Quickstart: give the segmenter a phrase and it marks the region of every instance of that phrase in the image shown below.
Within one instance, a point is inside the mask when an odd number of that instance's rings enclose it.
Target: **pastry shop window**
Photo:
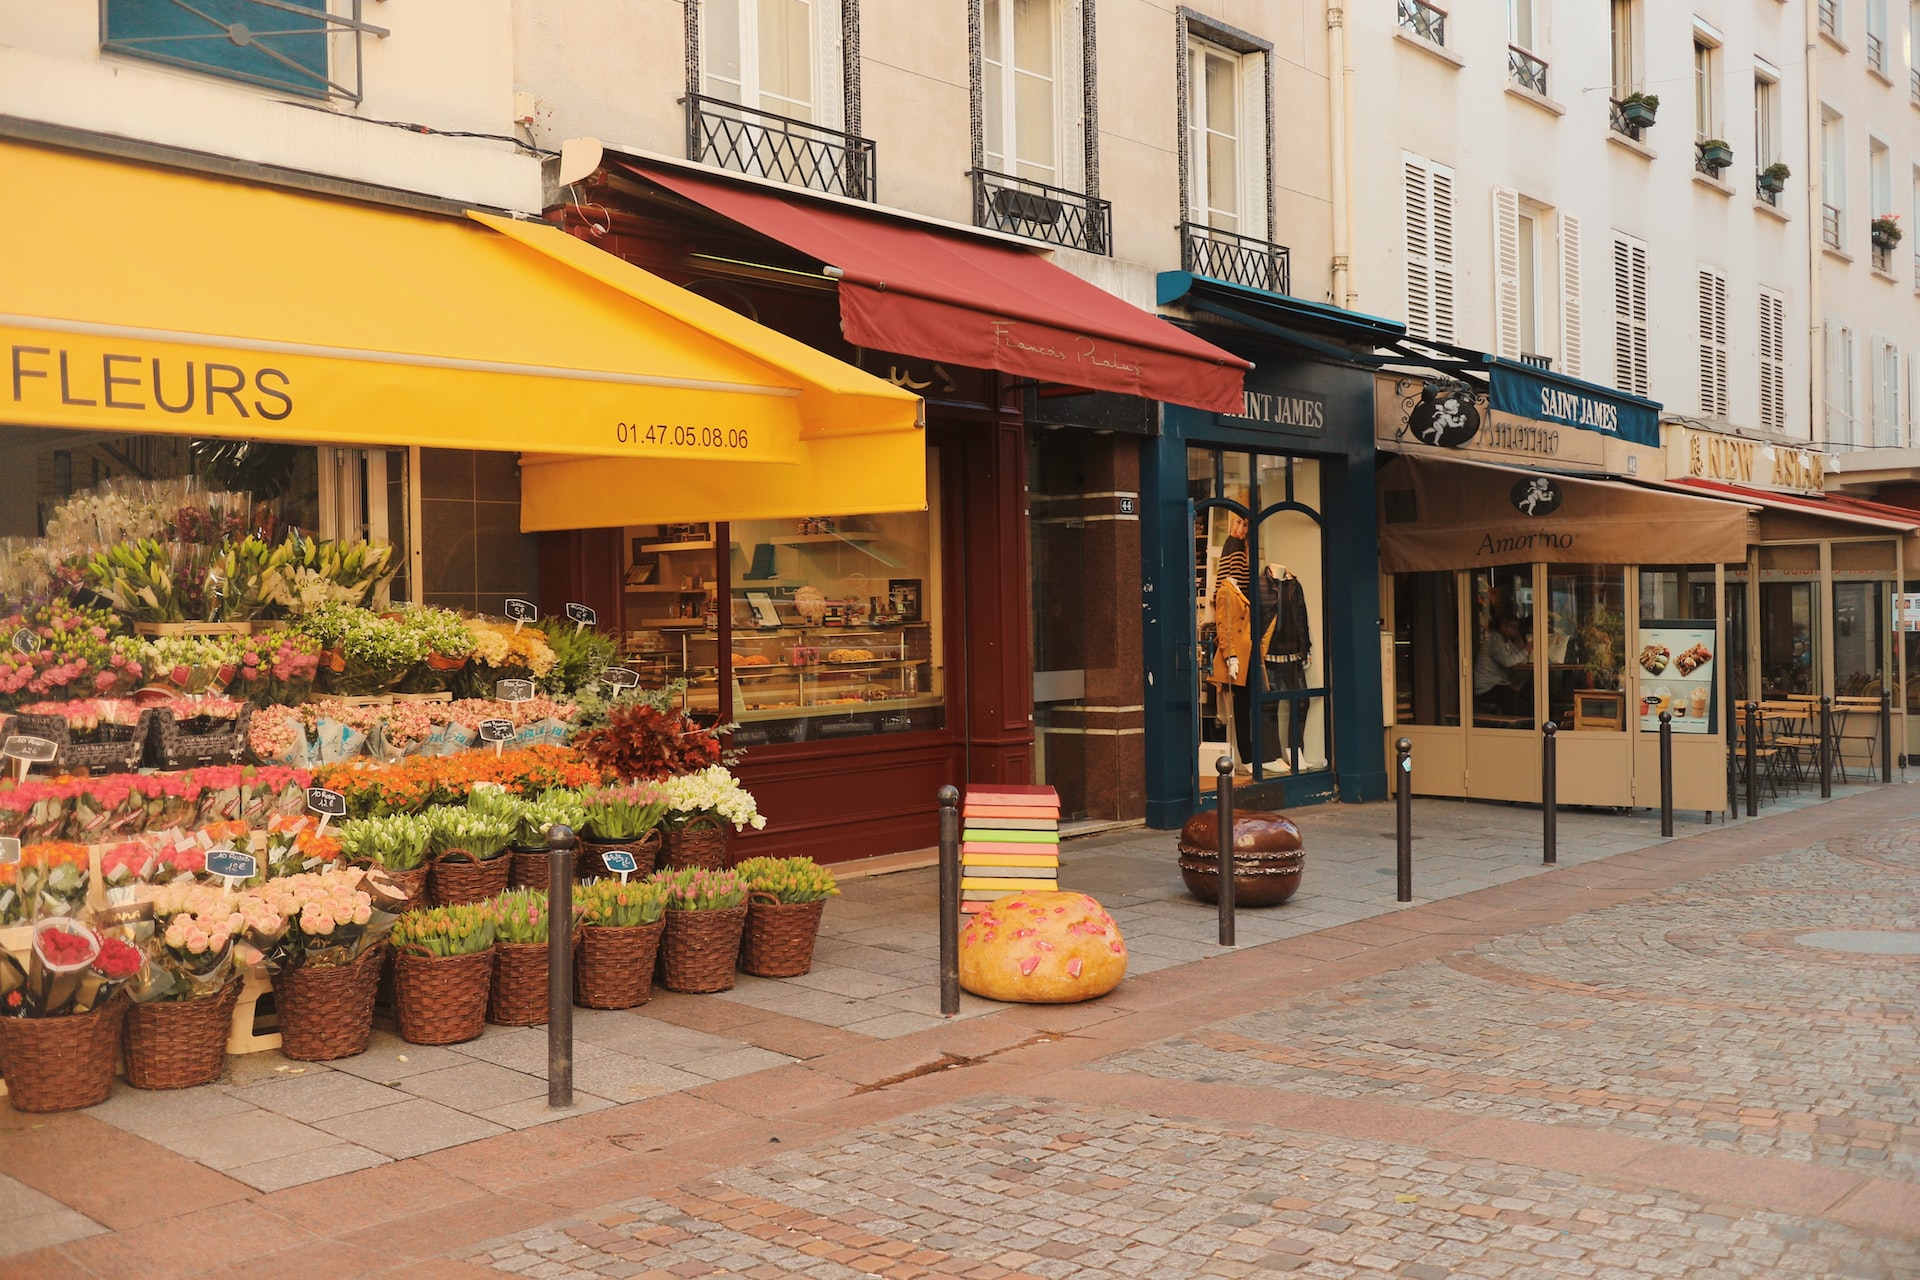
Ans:
[[[1393,580],[1396,724],[1455,726],[1460,724],[1460,655],[1458,609],[1458,574],[1450,571],[1398,573]]]
[[[1549,714],[1563,730],[1621,732],[1627,728],[1623,673],[1626,662],[1626,569],[1617,565],[1552,566],[1548,569],[1545,644]]]
[[[1894,687],[1889,675],[1890,598],[1896,575],[1895,545],[1889,541],[1851,542],[1834,541],[1830,547],[1832,578],[1833,691],[1837,697],[1877,697],[1885,689]]]
[[[1205,792],[1217,784],[1216,760],[1231,753],[1239,782],[1258,782],[1324,770],[1330,766],[1330,728],[1326,709],[1327,657],[1321,648],[1324,555],[1320,516],[1320,465],[1314,460],[1280,455],[1190,447],[1188,454],[1189,492],[1195,503],[1193,579],[1197,648],[1199,731],[1198,786]]]

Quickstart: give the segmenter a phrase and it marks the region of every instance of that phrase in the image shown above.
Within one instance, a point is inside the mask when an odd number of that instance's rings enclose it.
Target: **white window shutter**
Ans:
[[[1728,362],[1725,276],[1715,270],[1703,267],[1697,271],[1698,308],[1699,409],[1704,417],[1728,417]]]
[[[1433,166],[1431,172],[1432,260],[1433,296],[1432,311],[1432,336],[1439,341],[1451,343],[1455,341],[1455,312],[1454,199],[1452,170]]]
[[[1639,396],[1647,396],[1649,383],[1647,323],[1648,279],[1647,251],[1644,243],[1616,233],[1613,243],[1614,267],[1615,363],[1615,386],[1622,391]]]
[[[1764,288],[1759,295],[1759,360],[1760,426],[1772,430],[1784,430],[1786,417],[1784,375],[1785,349],[1784,296]]]
[[[1496,187],[1493,191],[1493,217],[1495,284],[1495,349],[1498,355],[1515,360],[1522,354],[1520,314],[1520,261],[1518,193],[1510,189]]]
[[[1561,368],[1570,376],[1582,377],[1584,358],[1584,328],[1582,291],[1582,252],[1580,219],[1574,215],[1563,213],[1559,217],[1560,239],[1561,338],[1560,349]]]
[[[1405,227],[1406,319],[1410,335],[1417,338],[1436,338],[1433,325],[1431,201],[1429,174],[1426,167],[1408,158],[1403,165],[1403,192]]]

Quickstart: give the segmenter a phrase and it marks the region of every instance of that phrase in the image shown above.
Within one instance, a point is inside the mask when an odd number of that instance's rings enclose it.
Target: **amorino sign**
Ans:
[[[1652,447],[1660,445],[1659,404],[1580,380],[1494,357],[1488,357],[1490,376],[1490,402],[1493,410],[1527,419],[1589,431]]]

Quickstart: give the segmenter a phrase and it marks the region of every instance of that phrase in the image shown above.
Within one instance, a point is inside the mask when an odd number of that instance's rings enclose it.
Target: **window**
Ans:
[[[1227,231],[1240,231],[1243,185],[1240,57],[1224,50],[1194,41],[1189,48],[1189,103],[1188,112],[1189,152],[1192,162],[1192,220]]]
[[[1576,376],[1580,370],[1583,329],[1581,313],[1581,253],[1578,218],[1560,214],[1557,262],[1549,228],[1552,211],[1503,188],[1494,190],[1494,216],[1496,245],[1496,345],[1500,355],[1552,368],[1557,355],[1559,369]],[[1557,353],[1554,342],[1556,321],[1559,341]],[[1551,302],[1558,299],[1557,313]]]
[[[1559,217],[1560,245],[1559,296],[1561,302],[1560,325],[1560,367],[1569,376],[1582,377],[1584,365],[1583,258],[1580,221],[1576,216],[1562,212]]]
[[[1611,50],[1612,96],[1617,102],[1637,90],[1637,83],[1635,49],[1637,0],[1611,0]]]
[[[1842,27],[1840,16],[1841,0],[1816,0],[1819,29],[1837,40],[1841,37]]]
[[[1855,411],[1855,336],[1851,328],[1830,316],[1824,326],[1825,348],[1824,374],[1825,384],[1825,437],[1828,444],[1851,446],[1857,443]]]
[[[1715,98],[1717,67],[1717,50],[1715,46],[1696,36],[1694,43],[1694,70],[1696,137],[1702,141],[1719,137],[1717,130],[1719,121]]]
[[[1822,239],[1828,247],[1844,251],[1847,238],[1845,232],[1845,188],[1846,178],[1844,118],[1823,105],[1821,121],[1821,180],[1823,211]]]
[[[1059,155],[1057,37],[1053,0],[982,0],[982,66],[985,161],[987,169],[1056,186],[1062,185]]]
[[[795,120],[814,121],[818,101],[814,63],[813,5],[810,0],[705,0],[701,7],[702,24],[701,65],[705,95]]]
[[[1724,418],[1729,415],[1726,277],[1714,268],[1702,267],[1697,271],[1698,307],[1699,408],[1702,416]]]
[[[1779,159],[1776,142],[1779,124],[1778,107],[1779,90],[1777,81],[1769,76],[1757,73],[1754,80],[1754,162],[1756,171],[1763,170]]]
[[[1449,343],[1455,341],[1453,173],[1450,169],[1407,155],[1403,157],[1403,173],[1406,234],[1406,316],[1410,336]]]
[[[1887,0],[1866,0],[1866,58],[1869,69],[1885,76],[1888,64],[1887,47],[1888,9]]]
[[[1648,273],[1647,250],[1645,242],[1616,232],[1613,241],[1615,348],[1615,385],[1621,391],[1642,396],[1647,396],[1650,384],[1648,341]]]
[[[1873,340],[1870,395],[1872,403],[1872,438],[1870,443],[1874,447],[1897,447],[1902,443],[1900,437],[1900,390],[1901,386],[1900,353],[1898,347],[1888,339],[1876,336]]]
[[[1878,217],[1895,212],[1892,193],[1891,164],[1890,150],[1884,142],[1874,138],[1869,145],[1869,177],[1870,217]]]
[[[1914,105],[1920,106],[1920,0],[1910,0],[1908,34],[1907,38],[1910,85],[1910,98]]]
[[[106,0],[101,6],[102,50],[185,67],[227,78],[317,98],[336,96],[359,101],[359,47],[342,45],[341,84],[333,78],[329,48],[337,38],[385,37],[389,32],[346,16],[330,15],[327,0],[197,0],[192,5],[164,0]]]
[[[1537,29],[1534,0],[1508,0],[1509,26],[1509,41],[1508,68],[1510,81],[1524,90],[1544,96],[1548,93],[1547,75],[1549,64],[1535,53],[1544,42],[1538,38],[1545,34]]]
[[[1393,614],[1395,638],[1395,722],[1399,724],[1460,725],[1460,657],[1457,577],[1453,571],[1401,573],[1393,576]]]
[[[1764,287],[1759,294],[1759,382],[1760,424],[1762,428],[1777,431],[1785,429],[1785,299],[1782,293]]]
[[[1528,50],[1535,49],[1533,0],[1508,0],[1509,18],[1509,38],[1512,45]]]

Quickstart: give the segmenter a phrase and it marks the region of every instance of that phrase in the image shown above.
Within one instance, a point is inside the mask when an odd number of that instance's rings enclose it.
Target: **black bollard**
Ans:
[[[573,1007],[572,902],[574,833],[567,825],[555,824],[547,832],[549,880],[548,895],[549,933],[548,1103],[550,1108],[567,1108],[573,1106]]]
[[[1819,718],[1819,762],[1820,794],[1823,799],[1832,798],[1832,786],[1833,744],[1832,739],[1832,698],[1828,694],[1820,697]]]
[[[1396,742],[1396,840],[1397,902],[1410,902],[1413,896],[1412,877],[1411,823],[1412,815],[1410,739],[1403,737]]]
[[[1750,700],[1746,705],[1745,781],[1746,797],[1746,813],[1748,817],[1757,816],[1758,808],[1757,783],[1757,742],[1759,730],[1759,703]]]
[[[954,1016],[960,1012],[960,991],[958,968],[959,919],[961,912],[960,793],[953,785],[945,785],[938,790],[939,821],[940,999],[942,1016]]]
[[[1672,837],[1674,833],[1672,717],[1670,712],[1662,711],[1659,715],[1659,743],[1660,817],[1662,837]]]
[[[1216,791],[1218,827],[1218,938],[1220,946],[1235,946],[1235,883],[1232,777],[1233,763],[1229,752],[1218,757],[1216,767],[1218,778]]]
[[[1557,864],[1557,724],[1549,719],[1543,727],[1542,758],[1543,852],[1543,864],[1552,865]]]
[[[1883,689],[1880,695],[1880,745],[1881,783],[1891,783],[1892,774],[1891,696],[1889,691]]]

